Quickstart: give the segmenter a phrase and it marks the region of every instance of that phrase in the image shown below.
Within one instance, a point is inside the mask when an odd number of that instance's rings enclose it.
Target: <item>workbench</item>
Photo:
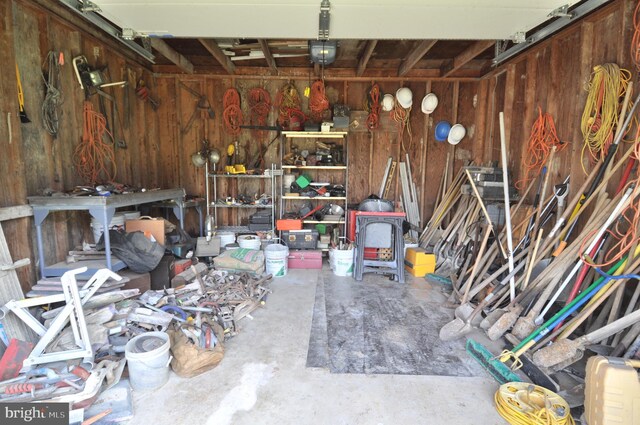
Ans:
[[[60,276],[63,271],[59,268],[45,266],[44,250],[42,238],[42,224],[50,212],[61,211],[87,211],[107,230],[117,208],[133,206],[164,201],[174,201],[176,206],[173,210],[182,227],[184,226],[185,190],[180,188],[178,189],[167,189],[107,196],[65,196],[55,197],[37,196],[27,197],[28,201],[33,210],[36,231],[39,266],[42,277]],[[112,262],[109,232],[104,231],[104,240],[106,264],[102,266],[115,271],[125,268],[125,264],[121,261]]]

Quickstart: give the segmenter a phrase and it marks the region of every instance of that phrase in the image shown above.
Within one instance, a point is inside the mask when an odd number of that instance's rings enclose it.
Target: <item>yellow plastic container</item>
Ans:
[[[640,367],[640,361],[635,361],[619,358],[609,358],[601,356],[594,356],[588,360],[585,393],[585,418],[588,425],[640,425],[640,381],[635,367]]]
[[[436,259],[434,254],[429,254],[422,248],[408,248],[406,252],[404,262],[405,270],[412,275],[416,277],[424,277],[426,274],[435,272]]]

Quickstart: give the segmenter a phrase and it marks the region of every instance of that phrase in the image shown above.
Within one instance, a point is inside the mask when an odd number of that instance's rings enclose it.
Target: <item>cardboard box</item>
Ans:
[[[141,219],[127,220],[125,223],[125,231],[130,232],[141,231],[148,235],[149,234],[153,235],[157,242],[162,245],[165,245],[165,220],[161,218],[139,218]]]
[[[129,279],[125,286],[121,288],[122,290],[133,289],[138,289],[141,294],[151,289],[151,280],[150,273],[136,273],[128,269],[127,269],[116,272],[121,276]]]

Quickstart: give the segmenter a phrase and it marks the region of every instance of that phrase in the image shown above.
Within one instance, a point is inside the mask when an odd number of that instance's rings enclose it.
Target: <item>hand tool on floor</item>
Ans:
[[[569,227],[566,231],[554,255],[557,256],[566,246],[568,241],[576,227],[578,221],[576,216],[588,198],[592,196],[596,189],[605,178],[605,172],[608,170],[609,166],[617,151],[618,146],[624,135],[634,115],[634,112],[640,102],[640,93],[632,106],[623,123],[622,127],[618,127],[613,143],[609,147],[607,154],[597,174],[588,190],[584,192],[574,209],[570,221]],[[628,104],[629,98],[631,91],[627,88],[624,105]],[[627,109],[623,106],[622,113]],[[607,175],[611,176],[611,172]]]
[[[17,62],[15,64],[16,71],[17,87],[19,106],[19,115],[21,123],[29,123],[32,121],[28,117],[25,110],[24,103],[24,95],[22,87],[20,74]]]
[[[571,364],[581,359],[586,346],[590,344],[595,344],[607,338],[640,321],[640,309],[630,314],[615,321],[595,331],[573,340],[565,339],[560,340],[549,346],[541,349],[534,353],[533,358],[534,363],[540,367],[551,368],[560,364]],[[640,275],[627,275],[635,279],[640,279]]]
[[[504,117],[504,112],[500,112],[499,117],[501,148],[501,156],[502,168],[505,211],[505,224],[507,239],[507,258],[509,266],[509,271],[512,272],[514,268],[513,253],[513,246],[511,220],[511,215],[509,197],[509,190],[508,167],[506,141],[506,137]],[[512,302],[515,298],[515,279],[513,276],[510,281],[510,298]]]
[[[611,279],[626,279],[626,277],[621,276],[621,272],[627,260],[620,260],[617,264],[610,268],[606,274],[607,277],[603,276],[596,281],[568,305],[564,307],[540,327],[525,338],[511,350],[504,351],[500,356],[500,361],[506,362],[512,358],[516,364],[521,355],[530,349],[539,342],[560,322],[578,310],[578,309],[597,295],[601,289],[608,285]],[[640,263],[636,263],[635,266]]]
[[[604,224],[598,231],[582,255],[589,255],[592,251],[600,242],[601,238],[612,223],[617,219],[620,214],[632,200],[631,196],[634,191],[635,187],[633,183],[624,193],[617,205]],[[582,261],[578,260],[572,270],[553,296],[548,302],[546,306],[541,312],[539,316],[535,318],[535,323],[539,325],[544,321],[544,317],[560,295],[569,282],[582,266]]]

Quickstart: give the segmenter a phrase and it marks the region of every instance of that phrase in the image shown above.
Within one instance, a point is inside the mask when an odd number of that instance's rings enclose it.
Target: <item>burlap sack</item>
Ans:
[[[223,343],[224,337],[224,330],[216,323],[211,323],[218,342],[215,347],[207,349],[202,348],[192,343],[179,329],[173,328],[167,330],[171,340],[171,350],[173,357],[171,361],[171,366],[174,372],[182,377],[193,377],[205,372],[216,367],[222,360],[224,356],[224,347]]]

